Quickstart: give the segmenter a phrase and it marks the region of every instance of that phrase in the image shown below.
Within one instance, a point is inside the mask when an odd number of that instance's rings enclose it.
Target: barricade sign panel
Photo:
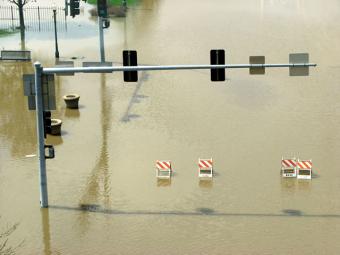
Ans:
[[[211,178],[213,177],[213,160],[212,158],[208,159],[200,159],[200,157],[198,161],[199,171],[199,177],[202,178],[206,177]]]
[[[311,179],[312,177],[312,160],[298,160],[297,165],[297,178],[300,179]]]
[[[171,178],[172,169],[171,162],[170,160],[157,160],[156,163],[156,177],[159,178]]]
[[[294,158],[283,158],[282,156],[281,165],[281,171],[282,177],[293,177],[295,178],[297,174],[296,168],[297,164],[296,163],[296,159]]]

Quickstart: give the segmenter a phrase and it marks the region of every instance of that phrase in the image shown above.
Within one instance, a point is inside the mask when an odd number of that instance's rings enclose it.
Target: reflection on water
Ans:
[[[298,190],[301,191],[311,191],[312,187],[312,180],[304,180],[298,179],[297,182]]]
[[[147,96],[141,95],[139,93],[140,90],[143,84],[143,83],[147,81],[149,77],[149,75],[147,72],[143,71],[141,73],[135,89],[132,95],[130,100],[126,111],[121,119],[122,122],[129,122],[134,119],[141,117],[140,115],[132,113],[133,105],[137,103],[140,103],[142,99],[147,98]]]
[[[297,191],[310,191],[312,187],[312,180],[305,180],[293,178],[281,178],[281,185],[282,191],[289,193],[294,193]]]
[[[290,193],[294,193],[296,190],[297,182],[296,178],[281,178],[281,187],[282,191],[284,191]]]
[[[166,187],[171,186],[171,178],[167,179],[158,179],[157,177],[157,187]]]
[[[200,179],[199,182],[199,186],[200,188],[204,188],[211,189],[213,186],[213,181],[212,179],[208,179],[204,180],[205,179]]]
[[[290,209],[286,209],[281,211],[283,211],[283,213],[284,213],[291,216],[302,216],[303,214],[300,210]]]
[[[209,208],[197,208],[197,211],[200,213],[207,215],[211,214],[215,214],[215,211],[213,209]]]
[[[112,98],[109,87],[106,83],[106,74],[100,74],[100,80],[101,88],[100,86],[101,104],[101,144],[99,154],[97,158],[96,163],[87,179],[85,189],[81,198],[79,204],[92,204],[97,203],[100,198],[104,198],[103,202],[105,206],[110,206],[110,180],[109,163],[108,140],[108,133],[111,128],[111,112]]]
[[[51,135],[47,135],[46,144],[57,145],[61,145],[63,143],[63,139],[62,136]]]
[[[68,118],[79,118],[80,116],[80,110],[78,109],[72,109],[66,108],[65,111],[64,116]]]
[[[43,237],[44,253],[45,255],[49,255],[52,254],[51,243],[50,225],[49,210],[47,209],[42,209],[40,210],[41,216]]]
[[[14,158],[20,158],[23,154],[28,154],[32,152],[32,147],[34,147],[36,143],[35,137],[36,133],[34,119],[35,121],[35,116],[34,111],[29,111],[28,108],[27,97],[24,97],[23,88],[22,75],[33,72],[31,63],[0,62],[0,134],[6,140],[8,140],[11,147],[11,153]]]

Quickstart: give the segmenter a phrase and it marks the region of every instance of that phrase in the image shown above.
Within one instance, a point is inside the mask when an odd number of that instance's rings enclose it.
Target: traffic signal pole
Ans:
[[[47,179],[46,172],[46,161],[44,139],[43,105],[42,82],[42,75],[51,74],[57,74],[90,73],[126,72],[137,71],[146,71],[169,70],[182,70],[205,69],[220,69],[255,68],[287,68],[302,69],[317,66],[313,63],[295,63],[273,64],[231,64],[209,65],[178,65],[156,66],[113,66],[91,67],[63,67],[43,68],[39,62],[34,63],[35,71],[35,87],[36,95],[35,99],[36,105],[37,133],[39,162],[40,184],[40,204],[42,208],[48,207]]]
[[[244,68],[242,69],[251,68],[276,68],[293,67],[297,68],[302,67],[316,67],[316,64],[312,63],[292,63],[286,64],[236,64],[214,65],[175,65],[153,66],[117,66],[91,67],[61,67],[43,68],[43,74],[80,73],[105,73],[110,72],[133,71],[143,71],[180,70],[215,69],[231,69]]]
[[[36,95],[35,99],[36,105],[36,117],[37,133],[38,147],[39,169],[40,195],[40,205],[43,209],[48,207],[48,196],[47,185],[46,164],[45,153],[44,134],[43,111],[43,105],[42,82],[42,73],[43,69],[40,63],[36,62],[34,65],[35,71],[35,89]]]
[[[100,58],[102,63],[106,62],[105,61],[105,56],[104,41],[103,24],[103,18],[100,16],[98,16],[99,30],[100,52]]]

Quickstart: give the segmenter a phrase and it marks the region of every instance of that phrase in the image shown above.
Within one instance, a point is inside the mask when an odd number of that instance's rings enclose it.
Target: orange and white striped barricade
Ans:
[[[212,178],[213,176],[213,160],[212,158],[208,159],[201,159],[199,158],[198,162],[199,172],[198,174],[200,178]]]
[[[167,179],[171,178],[172,169],[171,165],[171,161],[169,160],[157,160],[156,163],[156,177],[158,178]]]
[[[297,164],[297,178],[300,179],[312,179],[312,160],[302,160],[298,159]]]
[[[295,158],[283,158],[282,156],[281,165],[281,171],[282,177],[294,177],[294,179],[297,175],[297,163]]]

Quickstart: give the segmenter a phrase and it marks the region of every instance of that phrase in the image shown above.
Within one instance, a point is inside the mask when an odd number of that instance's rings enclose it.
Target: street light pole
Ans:
[[[100,49],[100,54],[101,62],[104,63],[105,61],[105,54],[104,41],[103,24],[103,18],[100,16],[98,16],[99,30]]]
[[[58,42],[57,34],[57,30],[56,15],[56,9],[53,9],[54,26],[55,38],[55,57],[58,58],[59,58]]]

